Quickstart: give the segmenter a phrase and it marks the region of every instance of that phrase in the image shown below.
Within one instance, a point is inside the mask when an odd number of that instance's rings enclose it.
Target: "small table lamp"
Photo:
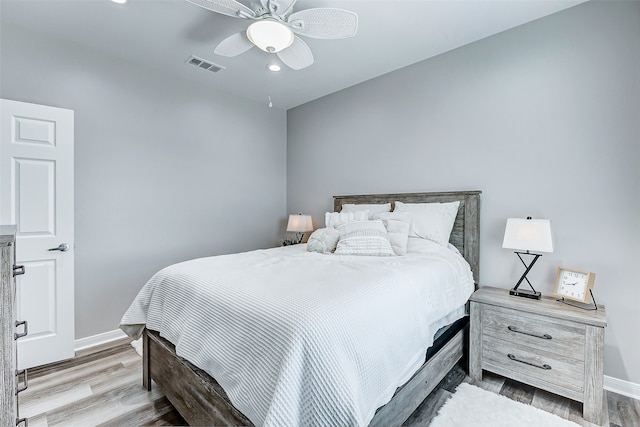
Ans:
[[[502,248],[515,249],[514,253],[516,254],[526,269],[516,284],[514,288],[509,291],[510,295],[520,296],[535,299],[541,299],[541,293],[535,290],[527,278],[527,275],[535,263],[542,254],[529,252],[531,251],[551,253],[553,249],[550,220],[544,219],[533,219],[527,216],[527,219],[515,218],[508,218]],[[532,290],[525,289],[521,290],[518,289],[523,280],[526,280]],[[521,255],[530,255],[534,257],[528,265],[523,259]]]
[[[294,232],[299,235],[298,244],[301,243],[305,233],[308,232],[313,231],[312,217],[309,215],[303,215],[300,213],[297,215],[289,215],[289,218],[286,231],[289,232]]]

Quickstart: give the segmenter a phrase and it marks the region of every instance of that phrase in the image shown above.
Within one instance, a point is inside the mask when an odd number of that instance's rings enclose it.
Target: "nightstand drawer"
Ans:
[[[584,361],[585,329],[584,325],[553,319],[539,315],[497,307],[485,306],[482,314],[483,330],[484,334],[504,341],[512,343],[516,346],[524,345],[533,348],[580,361]]]
[[[533,377],[541,381],[569,390],[574,394],[582,395],[584,385],[584,362],[550,353],[523,345],[518,345],[488,336],[484,336],[482,344],[482,364],[484,369],[496,371],[493,367],[497,367],[499,373],[505,370],[509,371],[509,377],[530,384],[529,378]]]

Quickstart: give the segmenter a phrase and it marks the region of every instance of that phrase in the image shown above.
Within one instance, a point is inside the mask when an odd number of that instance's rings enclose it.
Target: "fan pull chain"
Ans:
[[[270,92],[271,92],[271,72],[268,67],[268,65],[267,64],[266,70],[267,70],[266,81],[268,100],[268,107],[273,109],[273,105]]]

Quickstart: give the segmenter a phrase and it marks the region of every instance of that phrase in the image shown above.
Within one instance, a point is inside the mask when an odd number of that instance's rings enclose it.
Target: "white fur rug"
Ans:
[[[456,427],[461,426],[488,427],[513,427],[517,426],[546,427],[580,427],[575,423],[561,418],[555,415],[526,404],[514,401],[506,397],[482,389],[467,383],[461,383],[452,397],[447,400],[431,423],[429,427]]]

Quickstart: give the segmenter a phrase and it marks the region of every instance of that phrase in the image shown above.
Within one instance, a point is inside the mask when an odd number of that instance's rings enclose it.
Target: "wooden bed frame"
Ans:
[[[208,374],[184,359],[176,355],[174,346],[155,331],[145,329],[143,333],[143,386],[151,391],[152,379],[187,422],[191,425],[239,426],[252,425],[251,421],[232,405],[222,387]],[[400,426],[415,410],[449,371],[465,354],[467,338],[468,318],[466,317],[456,322],[436,340],[427,353],[425,363],[408,382],[398,388],[392,399],[377,411],[369,426]],[[479,274],[479,203],[480,191],[458,191],[452,192],[334,196],[334,210],[339,212],[344,203],[383,203],[399,201],[406,203],[420,203],[461,201],[451,236],[450,241],[461,252],[472,268],[474,280],[477,285]]]

